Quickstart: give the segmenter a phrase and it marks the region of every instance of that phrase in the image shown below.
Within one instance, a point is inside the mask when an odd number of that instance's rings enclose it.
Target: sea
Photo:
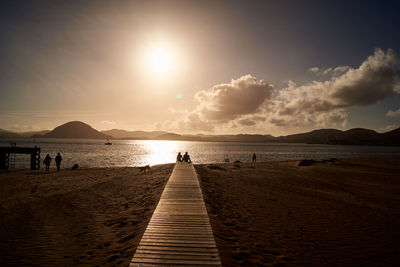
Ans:
[[[16,142],[17,147],[31,147],[38,146],[41,150],[41,167],[44,157],[49,153],[53,160],[58,152],[63,156],[62,167],[69,168],[76,163],[81,167],[122,167],[152,165],[171,163],[175,162],[177,153],[182,153],[188,152],[193,163],[198,164],[232,162],[236,161],[245,162],[250,162],[255,152],[258,162],[309,159],[362,157],[400,157],[400,146],[367,146],[345,145],[310,144],[276,143],[250,143],[228,142],[204,142],[182,141],[125,140],[112,140],[112,145],[105,145],[105,141],[101,140],[73,139],[26,139],[8,140],[4,139],[0,141],[0,146],[10,146],[11,141]],[[30,155],[13,155],[16,168],[30,168]],[[51,166],[54,166],[54,159]]]

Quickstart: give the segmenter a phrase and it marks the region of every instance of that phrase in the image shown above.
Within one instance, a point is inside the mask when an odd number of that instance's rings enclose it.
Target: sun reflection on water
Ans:
[[[151,165],[167,163],[172,163],[176,161],[176,156],[179,151],[179,141],[166,141],[151,140],[143,142],[145,153],[145,158],[144,163]]]

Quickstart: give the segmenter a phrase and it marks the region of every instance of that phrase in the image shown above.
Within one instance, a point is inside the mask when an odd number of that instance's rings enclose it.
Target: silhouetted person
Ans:
[[[44,163],[46,167],[46,171],[49,171],[50,164],[52,159],[49,154],[47,154],[43,162]]]
[[[60,154],[59,152],[55,158],[55,159],[57,170],[58,173],[60,170],[60,165],[62,160],[62,156]]]
[[[252,160],[252,162],[256,162],[256,155],[257,154],[253,153]]]
[[[179,152],[177,156],[177,161],[182,162],[182,154]]]
[[[183,155],[183,161],[186,162],[190,163],[191,162],[190,155],[189,157],[188,152],[184,152],[186,153]]]

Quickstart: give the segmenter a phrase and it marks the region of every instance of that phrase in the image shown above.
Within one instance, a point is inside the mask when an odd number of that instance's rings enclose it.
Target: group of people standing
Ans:
[[[49,154],[47,154],[43,162],[45,165],[46,171],[49,171],[50,166],[52,159]],[[55,159],[57,170],[58,173],[60,171],[60,167],[62,159],[62,155],[61,157],[60,153],[57,153],[57,157],[56,155]]]
[[[192,163],[191,162],[191,160],[189,155],[188,152],[184,152],[186,153],[182,156],[181,152],[179,152],[177,156],[177,161],[182,162]]]

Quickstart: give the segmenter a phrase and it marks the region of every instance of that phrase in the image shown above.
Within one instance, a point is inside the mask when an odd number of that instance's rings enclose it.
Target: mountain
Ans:
[[[381,134],[383,140],[384,140],[389,143],[393,145],[399,145],[400,147],[400,128],[397,128],[397,129],[384,133]]]
[[[102,133],[113,137],[117,139],[142,139],[140,140],[147,139],[152,139],[163,134],[165,134],[168,132],[160,131],[154,131],[150,132],[140,131],[128,131],[120,129],[113,129],[111,130],[101,131]]]
[[[51,131],[15,133],[6,130],[0,129],[0,138],[12,139],[28,137],[35,138],[71,138],[94,139],[137,139],[191,141],[226,142],[265,142],[288,143],[330,144],[355,145],[395,145],[400,146],[400,128],[384,133],[378,133],[372,130],[360,128],[356,128],[345,131],[334,129],[324,129],[314,130],[309,132],[276,137],[270,135],[250,134],[222,135],[205,135],[201,134],[195,135],[184,135],[160,131],[144,132],[146,131],[128,131],[120,129],[114,129],[100,132],[94,129],[89,125],[79,121],[72,121],[59,126]]]
[[[48,133],[40,136],[35,137],[48,138],[72,138],[93,139],[109,139],[113,137],[105,134],[98,131],[94,129],[89,125],[79,121],[73,121],[66,123],[57,127]]]
[[[155,138],[158,140],[180,140],[185,141],[183,140],[187,141],[185,140],[189,139],[183,135],[181,135],[173,133],[166,133],[161,135],[160,135]],[[190,139],[192,138],[190,137],[188,138]]]
[[[400,128],[396,130],[389,132],[381,134],[376,132],[372,130],[360,128],[356,128],[344,131],[333,129],[325,129],[315,130],[310,132],[277,137],[272,141],[276,142],[297,143],[322,144],[332,144],[355,145],[393,145],[400,144]]]
[[[21,137],[26,138],[30,138],[43,135],[48,133],[51,131],[49,130],[45,130],[41,131],[33,131],[18,133]]]
[[[21,136],[19,134],[11,132],[6,130],[0,129],[0,138],[9,139],[17,138],[21,138]]]
[[[276,138],[271,135],[250,134],[238,134],[236,135],[218,135],[210,137],[204,137],[205,142],[206,141],[216,141],[235,142],[269,142]]]

